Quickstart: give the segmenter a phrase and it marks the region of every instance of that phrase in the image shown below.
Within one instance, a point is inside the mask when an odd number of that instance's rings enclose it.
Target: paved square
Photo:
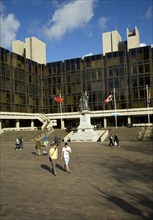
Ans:
[[[152,181],[153,173],[153,156],[152,158],[153,147],[151,142],[125,142],[121,143],[121,148],[109,148],[107,143],[69,143],[73,152],[71,156],[70,165],[71,173],[69,174],[62,170],[63,162],[59,158],[57,161],[57,177],[50,172],[50,164],[47,156],[35,156],[34,143],[30,142],[25,143],[23,151],[14,151],[14,143],[1,143],[1,175],[0,196],[1,210],[0,219],[5,220],[96,220],[148,220],[153,218],[153,185]],[[61,153],[61,147],[59,147],[59,153]]]

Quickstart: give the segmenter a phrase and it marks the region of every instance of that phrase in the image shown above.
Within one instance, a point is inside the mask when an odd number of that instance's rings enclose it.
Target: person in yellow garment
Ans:
[[[51,163],[52,169],[51,167],[51,171],[56,177],[56,165],[55,160],[58,159],[58,150],[56,144],[57,143],[53,143],[53,144],[49,151],[49,159]]]

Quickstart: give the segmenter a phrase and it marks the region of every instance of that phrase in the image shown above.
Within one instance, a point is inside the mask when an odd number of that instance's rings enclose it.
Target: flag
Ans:
[[[58,97],[54,97],[54,100],[59,103],[62,103],[63,99],[64,98]]]
[[[112,101],[112,94],[110,94],[105,100],[105,102],[106,104],[111,101]]]

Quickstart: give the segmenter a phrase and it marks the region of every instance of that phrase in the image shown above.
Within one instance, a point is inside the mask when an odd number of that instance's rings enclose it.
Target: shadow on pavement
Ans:
[[[50,172],[51,172],[51,170],[49,166],[44,164],[41,164],[41,168],[42,168]]]

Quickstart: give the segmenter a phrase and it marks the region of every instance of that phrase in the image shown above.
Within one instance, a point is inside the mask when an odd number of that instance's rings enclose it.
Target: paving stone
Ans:
[[[0,214],[0,219],[5,220],[96,220],[151,220],[153,217],[153,206],[152,169],[152,155],[153,149],[152,142],[121,142],[121,148],[114,148],[108,147],[108,142],[100,143],[69,143],[72,149],[70,164],[71,171],[70,175],[62,170],[63,162],[59,158],[57,161],[57,177],[50,172],[50,164],[47,156],[35,156],[34,142],[26,142],[22,151],[15,151],[13,144],[4,141],[0,143],[1,153],[0,162],[1,168],[0,203],[1,207]],[[59,148],[59,154],[61,153],[62,145]]]

